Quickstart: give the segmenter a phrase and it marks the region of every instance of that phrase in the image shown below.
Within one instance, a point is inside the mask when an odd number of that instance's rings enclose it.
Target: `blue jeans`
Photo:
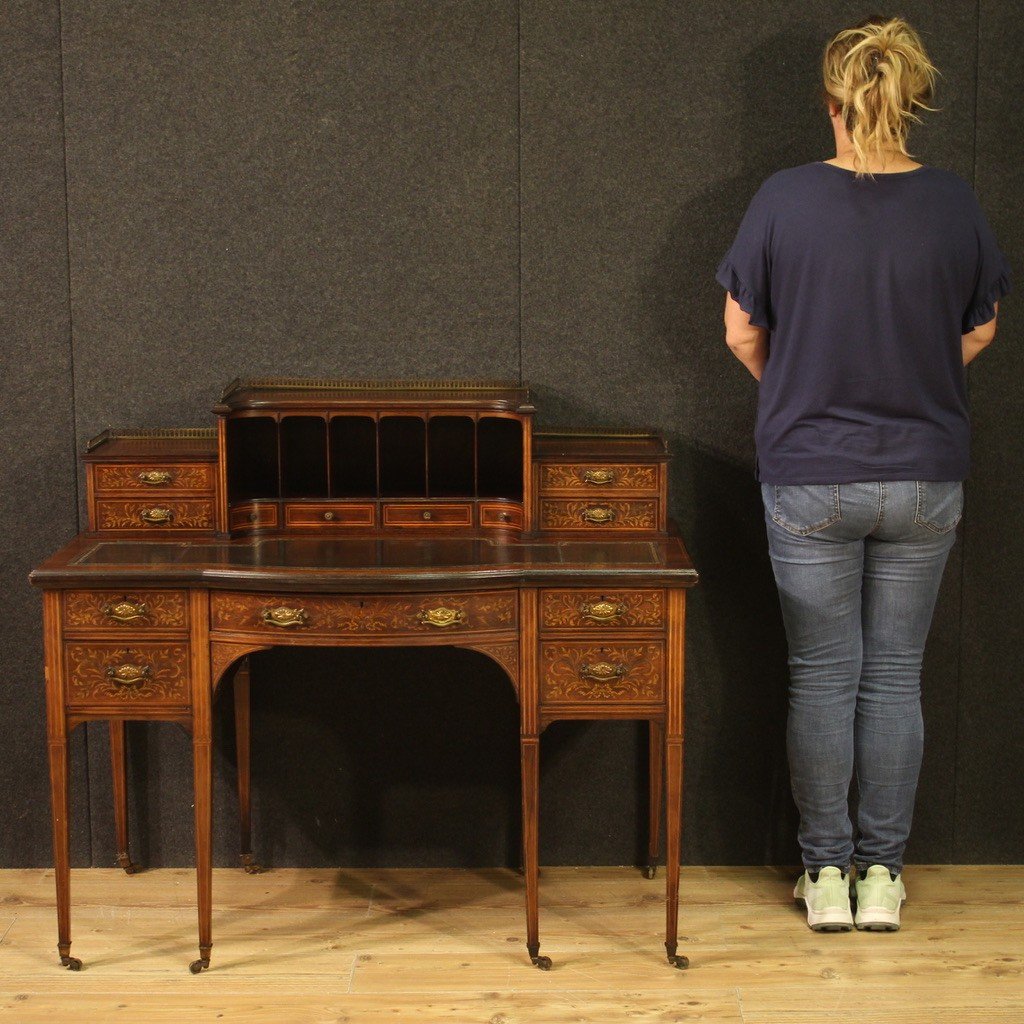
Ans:
[[[792,790],[800,815],[799,838],[805,868],[813,872],[823,867],[880,864],[900,872],[911,821],[923,749],[920,679],[923,652],[943,571],[964,506],[961,481],[887,481],[804,485],[761,484],[769,546],[788,643],[790,684],[787,742]],[[848,797],[855,764],[859,798],[856,841],[849,814]]]

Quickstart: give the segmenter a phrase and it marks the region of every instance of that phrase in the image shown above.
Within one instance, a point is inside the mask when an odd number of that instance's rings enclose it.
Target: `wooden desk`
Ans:
[[[243,866],[253,871],[249,825],[249,653],[277,646],[451,645],[480,651],[501,666],[514,686],[519,704],[528,956],[543,970],[552,964],[539,948],[537,832],[540,733],[557,719],[636,719],[650,722],[650,878],[657,858],[662,791],[666,797],[666,950],[670,964],[685,968],[688,959],[676,954],[682,772],[685,595],[698,577],[665,508],[667,454],[660,438],[648,433],[533,435],[526,389],[477,385],[275,381],[231,386],[215,411],[221,417],[217,434],[192,429],[100,436],[86,454],[90,528],[32,572],[32,582],[43,589],[44,645],[60,959],[71,970],[82,965],[70,952],[68,735],[81,721],[110,721],[119,863],[130,872],[124,775],[124,721],[177,721],[192,733],[199,944],[193,974],[209,966],[212,943],[212,700],[221,681],[234,675]],[[380,426],[392,414],[402,425]]]

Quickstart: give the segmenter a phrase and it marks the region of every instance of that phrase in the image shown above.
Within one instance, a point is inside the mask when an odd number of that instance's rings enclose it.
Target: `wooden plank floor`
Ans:
[[[211,971],[192,977],[186,966],[196,955],[193,874],[187,870],[153,870],[129,877],[114,869],[73,871],[73,952],[85,961],[79,974],[58,967],[51,870],[0,871],[0,1017],[6,1024],[215,1021],[219,1024],[470,1022],[482,1024],[568,1024],[702,1021],[747,1024],[976,1024],[1024,1024],[1024,867],[909,867],[908,899],[901,933],[810,933],[791,899],[792,871],[770,868],[683,868],[680,947],[693,961],[688,972],[670,968],[662,955],[663,871],[651,882],[629,868],[547,868],[541,872],[541,949],[555,961],[550,973],[531,967],[525,954],[522,879],[510,870],[277,870],[253,877],[227,868],[214,872],[214,946]]]

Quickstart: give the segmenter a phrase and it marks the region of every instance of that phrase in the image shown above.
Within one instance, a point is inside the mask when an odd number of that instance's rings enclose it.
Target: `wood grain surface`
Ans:
[[[23,870],[0,872],[0,1016],[17,1024],[129,1021],[277,1024],[281,1022],[478,1022],[484,1024],[577,1024],[696,1021],[745,1024],[1017,1024],[1024,1002],[1024,867],[912,866],[904,873],[909,895],[901,933],[812,934],[790,897],[795,870],[749,867],[683,867],[680,943],[693,965],[683,973],[665,964],[658,933],[664,897],[661,880],[646,881],[630,868],[543,868],[540,880],[545,948],[555,961],[551,972],[536,971],[523,956],[520,929],[522,879],[513,872],[497,870],[275,870],[255,877],[233,869],[215,870],[217,944],[212,968],[195,978],[184,968],[194,941],[194,875],[190,869],[163,869],[127,876],[117,869],[74,870],[76,950],[85,962],[80,974],[60,970],[54,948],[53,871]]]

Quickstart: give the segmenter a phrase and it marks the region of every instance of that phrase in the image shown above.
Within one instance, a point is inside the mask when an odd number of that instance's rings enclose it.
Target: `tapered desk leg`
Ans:
[[[51,739],[49,743],[49,759],[55,871],[58,926],[58,949],[61,965],[76,971],[81,969],[82,961],[70,955],[71,937],[70,926],[69,773],[67,735],[61,740]]]
[[[235,673],[233,687],[239,815],[240,845],[240,863],[246,872],[252,874],[258,873],[263,869],[254,859],[251,846],[251,731],[249,658],[245,657],[240,663]]]
[[[70,955],[71,940],[70,923],[70,821],[68,732],[64,696],[63,662],[61,648],[60,593],[46,590],[43,594],[43,635],[45,670],[48,761],[51,787],[51,804],[58,931],[58,949],[61,965],[75,971],[82,969],[82,961]]]
[[[192,729],[194,785],[194,811],[199,945],[199,959],[190,963],[190,971],[196,975],[209,966],[212,944],[212,694],[209,659],[208,616],[208,592],[193,590],[190,594],[190,617],[193,624],[190,657],[192,673]]]
[[[544,971],[551,968],[551,958],[539,955],[539,873],[538,850],[539,740],[537,736],[521,736],[521,743],[523,856],[526,890],[527,945],[532,963]]]
[[[660,848],[660,825],[662,809],[664,780],[663,771],[665,748],[665,730],[662,721],[652,720],[649,723],[649,815],[648,858],[644,873],[645,878],[651,879],[655,877]]]
[[[125,732],[125,722],[121,720],[109,720],[109,729],[111,760],[113,801],[116,845],[116,864],[128,874],[136,873],[139,869],[131,860],[129,854],[127,776]]]
[[[678,933],[678,907],[681,846],[681,819],[683,760],[683,746],[680,737],[667,740],[665,757],[666,789],[666,906],[667,911],[665,947],[670,963],[679,968],[686,968],[689,964],[688,957],[677,955]]]
[[[212,858],[211,853],[212,831],[212,745],[209,739],[193,738],[195,832],[198,916],[199,932],[199,958],[190,964],[190,970],[194,975],[209,966],[212,943]]]

